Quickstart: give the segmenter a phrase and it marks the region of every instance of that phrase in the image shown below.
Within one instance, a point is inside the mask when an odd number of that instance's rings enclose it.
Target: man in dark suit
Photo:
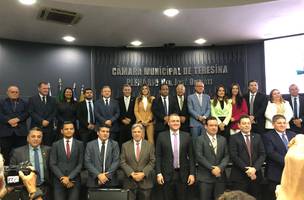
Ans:
[[[134,124],[132,127],[132,135],[133,139],[123,144],[120,159],[120,166],[124,172],[125,176],[123,183],[123,189],[130,189],[129,200],[149,200],[155,177],[153,171],[155,164],[155,154],[154,145],[150,144],[148,141],[143,139],[145,131],[143,125],[139,124]]]
[[[63,139],[59,140],[53,144],[51,151],[50,160],[50,167],[54,175],[54,200],[78,200],[79,198],[81,183],[80,177],[80,173],[82,168],[83,160],[83,156],[84,152],[83,143],[73,138],[75,130],[73,122],[64,122],[62,130]]]
[[[195,173],[195,165],[193,153],[192,140],[189,134],[185,132],[180,131],[180,117],[176,114],[171,114],[168,119],[168,123],[170,130],[161,133],[158,138],[156,144],[156,166],[157,182],[162,186],[163,194],[165,200],[170,200],[174,199],[183,200],[187,199],[187,191],[188,187],[194,183],[195,179],[194,175]]]
[[[87,88],[83,91],[85,100],[79,103],[77,107],[77,118],[79,121],[79,139],[83,142],[84,146],[85,147],[88,142],[92,140],[96,137],[95,126],[94,106],[93,95],[94,97],[93,91],[91,88]]]
[[[169,96],[169,88],[168,84],[165,83],[160,86],[160,96],[153,101],[152,106],[152,110],[153,116],[155,120],[155,132],[154,136],[155,140],[153,141],[156,141],[159,134],[159,133],[164,131],[169,130],[168,122],[169,116],[169,115],[174,113],[178,113],[176,102],[173,98]]]
[[[293,118],[290,122],[290,129],[295,132],[298,133],[304,133],[304,126],[303,122],[304,118],[304,99],[303,97],[299,95],[299,89],[297,85],[293,84],[289,87],[290,96],[287,97],[287,99],[290,104],[292,108],[294,113],[294,117]]]
[[[55,136],[53,132],[54,125],[54,121],[56,114],[56,100],[53,98],[49,96],[49,88],[48,83],[44,82],[40,82],[38,88],[39,94],[34,96],[29,99],[29,113],[31,117],[31,127],[39,127],[42,129],[43,133],[43,144],[50,146],[52,145]]]
[[[181,83],[176,86],[176,96],[174,96],[175,101],[176,100],[175,104],[177,108],[177,114],[179,114],[181,122],[181,126],[180,130],[187,132],[191,131],[190,130],[189,125],[189,116],[187,104],[187,98],[185,95],[185,88],[184,84],[181,84]]]
[[[255,133],[251,132],[251,123],[250,116],[245,115],[240,117],[239,121],[239,125],[240,131],[234,135],[231,136],[229,146],[230,151],[230,155],[232,162],[232,166],[230,178],[233,185],[233,190],[241,190],[250,194],[260,200],[260,184],[262,177],[262,171],[261,169],[266,157],[264,146],[261,136]]]
[[[256,133],[263,134],[265,131],[265,116],[264,116],[267,105],[267,99],[266,95],[260,92],[258,92],[258,81],[254,80],[250,80],[248,83],[248,93],[244,95],[245,100],[246,99],[248,110],[251,122],[252,122],[252,131]]]
[[[271,200],[275,200],[276,198],[275,192],[276,186],[280,184],[281,180],[282,173],[284,166],[284,159],[288,149],[288,144],[291,139],[297,134],[291,131],[286,130],[287,126],[286,118],[282,115],[275,115],[272,120],[272,123],[275,129],[270,131],[264,135],[264,141],[267,157],[266,176],[268,180],[269,186],[269,196],[267,199]]]
[[[18,147],[22,146],[26,144],[26,137],[28,132],[27,129],[26,121],[29,115],[28,112],[28,106],[26,102],[20,98],[20,94],[18,86],[9,86],[7,90],[7,98],[0,101],[0,143],[1,153],[3,154],[6,164],[8,164],[10,159],[9,154],[12,149]]]
[[[23,162],[29,161],[35,169],[37,173],[37,184],[43,191],[45,195],[45,199],[50,196],[50,183],[49,164],[48,166],[49,161],[49,157],[51,148],[47,146],[41,145],[43,136],[41,128],[35,127],[29,131],[29,133],[27,137],[28,145],[27,145],[14,149],[11,154],[10,165],[17,165]],[[22,190],[21,195],[21,199],[28,199],[29,195],[26,190]]]
[[[103,125],[110,127],[110,138],[116,141],[118,141],[119,137],[119,125],[118,121],[120,114],[119,104],[118,103],[115,99],[111,98],[111,90],[110,86],[104,86],[101,90],[101,97],[100,99],[96,101],[95,107],[95,111],[96,123],[98,126]]]
[[[131,96],[132,90],[131,86],[127,84],[126,83],[123,87],[122,92],[123,92],[123,96],[119,97],[118,100],[120,110],[119,123],[120,127],[120,131],[119,146],[121,147],[122,144],[132,138],[131,132],[131,128],[133,124],[134,124],[136,120],[134,112],[135,100],[135,98]]]
[[[85,167],[88,171],[87,187],[92,188],[100,188],[113,187],[118,185],[117,174],[116,172],[119,166],[119,154],[120,150],[117,142],[109,138],[110,132],[110,127],[104,126],[99,127],[97,132],[98,138],[88,143],[86,148],[85,157]]]
[[[225,191],[226,187],[226,176],[225,169],[228,164],[229,160],[228,146],[227,145],[226,140],[222,135],[217,135],[218,127],[217,119],[214,117],[207,117],[205,126],[206,132],[197,138],[194,149],[197,163],[198,163],[197,178],[200,184],[200,200],[206,200],[217,199]]]

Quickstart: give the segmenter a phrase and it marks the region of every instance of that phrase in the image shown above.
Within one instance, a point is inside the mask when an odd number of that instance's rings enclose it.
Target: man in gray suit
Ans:
[[[10,161],[10,165],[17,165],[22,162],[29,161],[35,169],[37,173],[37,184],[43,191],[45,195],[45,200],[50,195],[49,192],[50,179],[48,166],[49,156],[51,148],[47,146],[41,145],[42,141],[42,130],[37,127],[33,127],[29,132],[27,137],[28,145],[23,146],[15,149],[12,152]],[[21,199],[28,199],[28,194],[26,190],[22,190],[21,195]]]
[[[104,86],[101,90],[101,97],[100,99],[96,101],[95,106],[94,112],[95,112],[96,123],[98,126],[103,125],[110,127],[110,138],[116,141],[118,141],[119,135],[119,125],[118,121],[120,114],[120,110],[118,102],[115,99],[111,98],[111,90],[110,86]]]
[[[73,122],[64,122],[61,132],[63,135],[63,139],[59,140],[53,144],[51,151],[50,160],[50,167],[55,176],[54,179],[54,200],[78,200],[81,183],[80,182],[80,173],[82,168],[83,160],[83,142],[76,140],[73,136],[75,131]]]
[[[119,166],[119,146],[117,142],[109,138],[110,132],[110,128],[104,125],[99,127],[97,132],[98,138],[88,143],[86,148],[85,157],[85,167],[88,171],[87,187],[92,188],[98,188],[102,187],[104,188],[117,186],[118,182],[116,174],[116,171]]]
[[[203,94],[204,90],[204,83],[201,81],[196,81],[195,84],[195,93],[191,95],[189,95],[187,100],[188,104],[188,111],[190,115],[190,130],[192,137],[193,138],[194,138],[202,134],[202,132],[205,132],[204,126],[206,118],[209,117],[210,113],[210,96],[206,94]]]
[[[200,200],[207,200],[216,199],[225,191],[226,187],[226,178],[225,169],[229,161],[229,157],[228,148],[226,140],[223,136],[217,135],[218,129],[218,125],[216,117],[208,117],[205,124],[206,132],[199,136],[196,141],[194,150],[196,155],[196,160],[198,164],[197,177],[200,187]]]
[[[155,151],[154,146],[147,141],[143,139],[145,131],[143,126],[140,124],[134,124],[132,127],[132,135],[133,139],[127,142],[122,145],[122,150],[120,158],[121,158],[120,165],[126,176],[124,179],[123,188],[130,189],[129,200],[149,200],[152,187],[153,187],[153,182],[154,176],[153,169],[155,165]]]

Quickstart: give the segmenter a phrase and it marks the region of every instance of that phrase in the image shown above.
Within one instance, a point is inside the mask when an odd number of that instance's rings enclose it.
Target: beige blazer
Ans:
[[[137,97],[135,102],[134,113],[136,117],[136,121],[137,123],[142,122],[149,123],[153,123],[152,103],[155,98],[155,97],[152,96],[150,98],[152,99],[151,103],[149,102],[148,102],[146,110],[144,109],[144,105],[142,101],[140,103],[138,99],[138,97]]]

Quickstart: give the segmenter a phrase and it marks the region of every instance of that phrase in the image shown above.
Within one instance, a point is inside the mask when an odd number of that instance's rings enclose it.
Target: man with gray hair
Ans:
[[[155,165],[155,153],[154,146],[144,139],[144,135],[145,131],[143,125],[139,124],[134,124],[131,129],[132,133],[132,139],[126,142],[122,145],[122,149],[120,157],[120,163],[121,167],[124,172],[125,176],[123,183],[123,188],[130,190],[129,200],[149,200],[151,191],[153,186],[154,173],[153,169]]]
[[[292,108],[294,115],[291,121],[290,122],[290,129],[295,132],[298,133],[303,133],[304,129],[303,121],[304,119],[304,99],[303,97],[299,95],[299,89],[297,85],[296,84],[292,84],[289,86],[289,90],[290,96],[287,97],[287,100],[290,104]]]
[[[7,92],[7,98],[0,101],[0,144],[1,152],[3,155],[5,160],[5,164],[8,164],[10,159],[9,154],[12,149],[22,146],[26,144],[26,137],[28,132],[27,130],[26,121],[29,117],[28,110],[28,105],[24,100],[20,98],[20,92],[17,86],[12,85],[8,87]]]

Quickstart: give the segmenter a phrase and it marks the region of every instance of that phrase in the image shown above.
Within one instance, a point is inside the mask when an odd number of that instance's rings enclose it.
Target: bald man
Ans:
[[[20,98],[20,92],[18,86],[9,86],[7,90],[7,98],[0,101],[0,142],[1,152],[3,155],[5,160],[5,164],[9,164],[9,154],[11,149],[25,145],[26,143],[27,130],[26,121],[29,115],[27,109],[27,103]]]

